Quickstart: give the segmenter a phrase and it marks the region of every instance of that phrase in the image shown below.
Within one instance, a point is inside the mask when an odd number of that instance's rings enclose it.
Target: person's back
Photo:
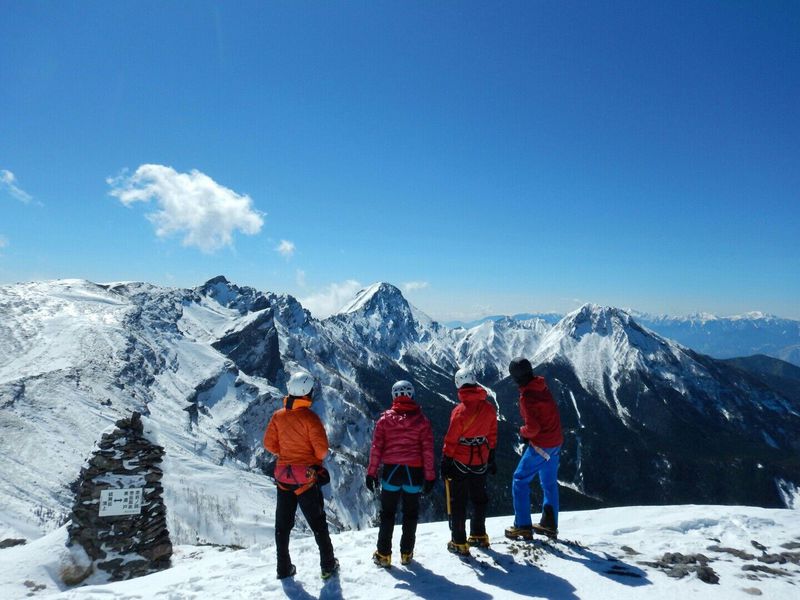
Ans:
[[[276,472],[276,480],[287,483],[298,483],[299,476],[312,466],[321,465],[328,452],[328,443],[325,431],[319,418],[311,409],[312,400],[302,397],[289,397],[284,400],[284,407],[274,414],[265,435],[264,444],[269,451],[278,456]],[[291,473],[295,478],[288,477]]]
[[[463,367],[455,375],[454,379],[460,403],[452,410],[450,422],[444,441],[441,472],[445,482],[451,517],[451,539],[446,546],[449,551],[461,555],[469,555],[469,546],[489,547],[489,539],[485,527],[486,510],[489,500],[486,485],[487,473],[496,474],[494,454],[497,438],[497,412],[495,406],[488,401],[486,390],[478,384],[474,371]],[[469,538],[466,532],[467,501],[472,503]]]
[[[472,467],[488,464],[489,451],[496,446],[497,432],[497,412],[495,406],[489,402],[486,390],[477,384],[466,384],[457,390],[459,403],[451,412],[450,425],[444,439],[443,454],[461,464]]]
[[[426,479],[433,479],[435,475],[433,464],[433,447],[427,445],[428,433],[432,431],[430,421],[414,401],[405,397],[395,398],[392,407],[383,412],[377,423],[371,449],[368,472],[376,476],[379,464],[415,467],[427,467]]]
[[[314,381],[310,374],[299,371],[291,376],[287,386],[289,394],[284,400],[284,408],[277,411],[270,420],[264,436],[264,447],[277,457],[275,476],[278,486],[275,521],[275,533],[277,557],[277,575],[279,579],[293,576],[297,571],[290,558],[289,547],[290,533],[295,523],[296,510],[299,506],[314,534],[320,553],[320,565],[322,577],[326,579],[338,571],[338,562],[335,558],[329,534],[324,508],[324,499],[320,486],[328,482],[327,472],[321,465],[328,452],[328,442],[325,430],[319,418],[311,409]]]
[[[392,407],[383,412],[375,427],[365,485],[371,491],[377,491],[380,486],[381,510],[377,548],[373,555],[373,561],[380,567],[391,567],[391,553],[394,522],[398,504],[402,501],[402,536],[400,542],[402,564],[407,564],[412,560],[419,509],[419,496],[421,492],[428,493],[432,490],[435,477],[432,426],[414,400],[414,387],[409,381],[397,381],[392,388]],[[378,472],[382,465],[380,485],[378,481]]]

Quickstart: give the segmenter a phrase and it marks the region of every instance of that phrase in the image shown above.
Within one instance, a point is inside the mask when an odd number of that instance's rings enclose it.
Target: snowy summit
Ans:
[[[553,598],[672,597],[692,591],[719,598],[758,594],[777,598],[790,596],[796,576],[800,468],[790,460],[800,444],[800,404],[781,383],[711,358],[653,332],[628,313],[612,307],[586,305],[553,323],[538,317],[488,320],[465,330],[445,328],[410,305],[397,287],[381,282],[363,290],[337,314],[318,321],[293,297],[239,286],[220,276],[192,289],[175,289],[134,282],[98,284],[78,279],[0,286],[0,471],[0,544],[27,539],[24,545],[0,549],[0,592],[5,597],[156,597],[240,597],[252,593],[291,597],[394,598],[463,596],[475,599],[540,596]],[[489,519],[490,551],[473,550],[474,558],[463,563],[445,551],[448,533],[442,481],[423,502],[415,563],[382,572],[371,563],[378,505],[363,483],[375,417],[391,404],[390,385],[399,378],[414,381],[418,399],[432,423],[437,457],[455,398],[453,375],[461,366],[473,369],[498,409],[498,475],[489,481],[492,515],[512,515],[508,484],[517,461],[518,391],[506,374],[509,360],[520,355],[531,357],[535,370],[549,381],[566,429],[558,483],[562,494],[561,541],[510,542],[501,535],[513,516]],[[72,486],[103,431],[133,411],[141,412],[146,431],[164,449],[163,480],[166,520],[176,552],[170,569],[129,582],[107,583],[95,575],[85,586],[67,590],[59,579],[60,563],[81,558],[64,554],[65,523],[74,498]],[[286,395],[288,374],[298,370],[310,372],[319,384],[313,408],[324,425],[332,451],[324,463],[332,478],[324,493],[328,521],[342,569],[337,581],[321,584],[314,547],[300,516],[291,544],[299,575],[290,583],[275,580],[274,535],[275,486],[264,474],[263,429]],[[657,507],[578,511],[631,504]]]
[[[275,558],[272,544],[258,544],[243,548],[183,545],[177,548],[171,569],[138,579],[114,583],[91,581],[86,586],[66,591],[57,578],[65,534],[62,528],[28,545],[1,551],[0,586],[5,598],[49,598],[134,600],[144,598],[212,598],[217,599],[262,598],[375,600],[409,600],[417,598],[478,600],[536,598],[555,600],[671,600],[684,597],[701,597],[708,600],[728,600],[761,597],[777,600],[795,599],[800,576],[800,522],[795,511],[720,506],[624,507],[562,514],[563,539],[555,542],[543,538],[528,542],[507,541],[501,534],[509,519],[498,517],[486,521],[492,544],[487,550],[473,550],[471,559],[458,559],[443,549],[450,535],[446,523],[420,524],[415,559],[409,566],[376,567],[369,558],[378,532],[374,529],[345,532],[332,537],[342,567],[339,576],[326,582],[319,579],[317,550],[312,537],[294,537],[291,548],[299,571],[293,579],[275,580]]]

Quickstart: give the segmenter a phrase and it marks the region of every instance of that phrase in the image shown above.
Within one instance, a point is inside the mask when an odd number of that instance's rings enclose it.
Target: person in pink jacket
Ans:
[[[409,381],[398,381],[392,388],[393,406],[381,414],[374,431],[365,486],[374,493],[380,489],[381,510],[377,549],[373,555],[373,561],[379,566],[387,568],[391,566],[392,538],[398,504],[402,499],[402,534],[400,542],[401,564],[407,564],[412,561],[419,510],[419,493],[430,494],[436,478],[434,464],[433,436],[431,424],[414,400],[414,387]],[[378,480],[378,470],[383,465],[380,482]]]

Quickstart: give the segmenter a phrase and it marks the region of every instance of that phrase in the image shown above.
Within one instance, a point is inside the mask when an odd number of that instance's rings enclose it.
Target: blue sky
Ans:
[[[755,309],[800,319],[800,5],[795,2],[344,2],[34,2],[7,0],[0,7],[0,283],[67,277],[104,281],[133,280],[192,287],[217,274],[260,289],[293,293],[322,314],[363,285],[382,279],[405,287],[409,300],[439,319],[470,318],[486,314],[571,309],[585,301],[669,313],[704,311],[733,314]]]

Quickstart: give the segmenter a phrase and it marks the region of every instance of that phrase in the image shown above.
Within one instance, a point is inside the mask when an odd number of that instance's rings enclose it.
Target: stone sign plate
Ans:
[[[127,488],[123,489],[101,490],[99,516],[101,517],[127,515],[136,515],[141,514],[141,508],[143,488]]]

